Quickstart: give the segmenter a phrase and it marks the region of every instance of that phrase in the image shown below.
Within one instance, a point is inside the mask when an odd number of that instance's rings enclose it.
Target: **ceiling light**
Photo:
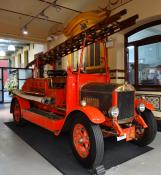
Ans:
[[[15,46],[13,45],[9,45],[8,47],[8,51],[15,51]]]
[[[22,30],[22,32],[24,35],[28,35],[28,33],[27,26],[24,26]]]
[[[49,17],[46,15],[45,14],[45,10],[44,10],[40,12],[40,15],[46,19],[46,21]]]
[[[49,42],[57,40],[58,36],[54,35],[51,35],[47,37],[47,41]]]
[[[6,53],[2,50],[0,50],[0,56],[2,57],[6,56]]]

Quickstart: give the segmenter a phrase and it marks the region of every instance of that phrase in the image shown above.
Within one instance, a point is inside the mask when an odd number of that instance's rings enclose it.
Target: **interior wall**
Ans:
[[[14,60],[14,65],[11,66],[18,68],[19,67],[18,62],[18,55],[21,54],[21,68],[23,68],[27,65],[24,64],[24,52],[27,51],[28,51],[28,61],[30,62],[34,60],[34,55],[40,52],[46,52],[47,50],[47,45],[43,44],[36,44],[32,43],[32,44],[29,45],[31,46],[26,46],[22,49],[20,49],[15,53],[12,55],[10,59],[12,60],[10,61]]]
[[[160,18],[161,11],[159,7],[161,6],[161,1],[159,0],[154,0],[156,1],[150,0],[132,0],[132,1],[112,11],[112,14],[114,14],[120,11],[120,10],[127,9],[127,14],[121,19],[125,19],[136,14],[140,15],[139,16],[139,19],[137,20],[137,24],[127,29],[116,34],[110,36],[110,38],[112,38],[114,42],[114,47],[113,47],[109,49],[109,64],[113,69],[120,70],[124,70],[124,34],[137,27],[144,24],[149,22]],[[116,77],[115,83],[116,82],[118,83],[122,83],[124,82],[124,78],[122,79],[118,79],[117,77],[121,76],[120,75],[120,72]]]
[[[124,68],[124,34],[136,27],[143,24],[151,21],[160,17],[161,11],[159,7],[161,6],[161,1],[159,0],[155,0],[155,2],[152,0],[141,0],[143,1],[137,0],[132,0],[132,1],[112,11],[112,14],[114,14],[118,12],[123,9],[127,9],[128,13],[121,19],[124,19],[136,14],[140,15],[136,25],[118,33],[111,36],[109,37],[113,39],[114,45],[114,46],[108,49],[108,56],[109,68],[116,71],[112,73],[115,74],[115,79],[112,79],[112,82],[120,83],[124,83],[124,78],[125,76],[123,72]],[[54,47],[67,39],[64,35],[60,35],[55,41],[51,42],[48,46],[48,48],[50,48]]]
[[[139,18],[136,25],[127,29],[123,31],[118,34],[111,36],[111,38],[115,38],[115,46],[109,54],[109,58],[110,57],[115,60],[115,64],[112,64],[118,69],[124,69],[124,44],[120,45],[120,43],[124,43],[124,34],[132,30],[137,27],[150,22],[153,21],[160,19],[161,9],[160,10],[161,2],[160,0],[154,0],[156,1],[150,0],[132,0],[131,2],[113,11],[112,13],[115,13],[125,8],[126,9],[128,10],[128,14],[123,18],[131,17],[130,16],[137,14],[139,15]],[[157,117],[161,117],[161,94],[160,92],[150,91],[139,91],[135,93],[139,96],[144,95],[149,102],[153,104],[155,108],[154,115]],[[119,47],[119,51],[117,50]],[[122,35],[122,37],[119,36]],[[121,56],[121,57],[119,56],[120,54]]]

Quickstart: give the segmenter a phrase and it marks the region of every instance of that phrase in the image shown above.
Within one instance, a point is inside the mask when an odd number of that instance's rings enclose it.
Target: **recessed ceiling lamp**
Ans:
[[[15,51],[15,46],[13,45],[9,45],[8,47],[8,51]]]
[[[27,26],[25,26],[22,28],[22,32],[24,35],[28,35],[28,33]]]
[[[46,19],[46,21],[49,17],[45,14],[45,10],[44,10],[40,12],[40,15]]]
[[[2,57],[6,56],[6,53],[2,50],[0,50],[0,56]]]
[[[49,42],[57,40],[58,36],[56,35],[52,35],[54,34],[51,35],[47,37],[47,41]]]

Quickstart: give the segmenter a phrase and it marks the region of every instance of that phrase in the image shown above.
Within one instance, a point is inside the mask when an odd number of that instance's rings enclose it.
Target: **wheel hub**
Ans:
[[[82,158],[86,158],[89,154],[90,149],[90,145],[89,136],[87,131],[85,127],[81,124],[76,124],[73,131],[73,140],[75,148],[77,152]]]

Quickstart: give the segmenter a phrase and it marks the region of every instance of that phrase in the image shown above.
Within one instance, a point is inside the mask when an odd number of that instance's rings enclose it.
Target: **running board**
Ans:
[[[22,117],[28,121],[29,121],[40,126],[53,132],[56,136],[62,128],[64,123],[64,118],[65,117],[61,116],[48,112],[33,108],[32,108],[28,110],[22,110]]]
[[[63,119],[65,117],[58,115],[57,115],[53,113],[45,111],[35,108],[30,108],[29,111],[34,113],[39,114],[50,119],[57,120]]]

